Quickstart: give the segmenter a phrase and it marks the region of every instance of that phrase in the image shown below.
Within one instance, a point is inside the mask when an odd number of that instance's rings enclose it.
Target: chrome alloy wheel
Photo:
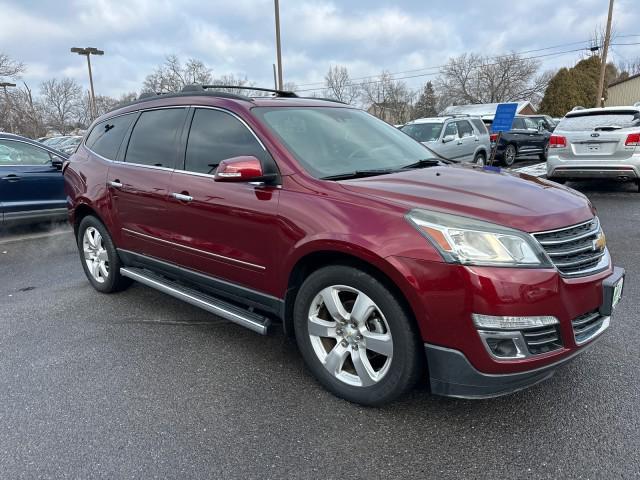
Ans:
[[[372,299],[362,292],[352,287],[341,285],[333,285],[320,291],[313,300],[308,313],[308,331],[313,350],[324,367],[336,378],[348,385],[366,387],[376,384],[387,374],[392,360],[393,342],[390,330],[384,315]]]
[[[83,236],[83,251],[86,264],[91,275],[97,283],[104,283],[109,274],[109,268],[108,255],[104,245],[103,239],[99,231],[93,227],[88,227]]]

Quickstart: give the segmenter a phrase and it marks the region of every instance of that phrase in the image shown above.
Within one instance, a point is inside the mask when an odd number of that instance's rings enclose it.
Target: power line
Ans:
[[[565,55],[564,54],[587,50],[586,46],[585,48],[572,49],[560,52],[555,52],[534,56],[520,58],[520,60],[524,60],[541,58]],[[393,76],[403,72],[398,72],[394,74],[390,73],[389,76],[393,77],[392,80],[400,80],[437,75],[440,71],[433,72],[413,75],[400,77],[395,77]],[[385,80],[380,79],[364,82],[356,83],[350,82],[344,86],[349,86],[380,83]],[[320,87],[304,89],[297,89],[296,92],[303,92],[323,90],[327,87],[323,85]],[[484,67],[498,65],[499,62],[481,65]],[[363,77],[363,79],[380,77],[379,76]],[[439,67],[431,67],[434,68],[441,68],[447,65],[443,65]],[[494,58],[503,58],[504,56],[500,57],[491,57]],[[351,80],[358,80],[355,78]]]
[[[573,42],[560,44],[541,48],[522,51],[505,54],[489,57],[491,59],[498,59],[508,57],[514,55],[520,55],[554,49],[569,46],[589,43],[591,40],[584,40]],[[439,65],[437,66],[424,67],[420,68],[390,73],[390,75],[396,75],[421,71],[439,69],[446,65]],[[324,84],[324,81],[318,81],[297,85],[301,87]],[[378,77],[381,75],[369,75],[365,76],[352,78],[351,80],[363,80],[365,79]],[[622,35],[617,36],[622,38]]]

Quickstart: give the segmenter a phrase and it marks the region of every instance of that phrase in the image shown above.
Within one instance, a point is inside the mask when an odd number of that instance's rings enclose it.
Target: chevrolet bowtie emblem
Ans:
[[[605,234],[601,232],[597,238],[593,241],[593,245],[592,247],[594,251],[603,251],[606,245],[606,239]]]

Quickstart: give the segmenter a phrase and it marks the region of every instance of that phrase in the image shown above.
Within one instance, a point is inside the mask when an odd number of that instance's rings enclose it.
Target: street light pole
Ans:
[[[604,102],[603,98],[604,94],[604,87],[606,68],[607,55],[609,46],[612,20],[612,15],[614,0],[610,0],[609,3],[608,16],[605,35],[603,48],[601,58],[601,67],[599,83],[596,102],[596,107],[604,107]]]
[[[0,86],[4,89],[5,102],[7,106],[7,110],[9,110],[10,106],[10,102],[7,90],[7,87],[16,87],[16,83],[4,82],[0,82]],[[13,130],[12,117],[10,112],[8,112],[9,126],[10,133],[14,133]]]
[[[275,21],[276,43],[277,60],[278,80],[278,84],[277,88],[283,89],[283,81],[282,64],[281,51],[280,28],[279,1],[279,0],[274,0],[275,12]]]
[[[87,60],[88,69],[90,85],[90,110],[92,120],[97,117],[97,110],[96,106],[94,88],[90,58],[91,55],[103,55],[104,51],[98,49],[93,47],[80,48],[78,47],[71,48],[71,52],[86,56]]]

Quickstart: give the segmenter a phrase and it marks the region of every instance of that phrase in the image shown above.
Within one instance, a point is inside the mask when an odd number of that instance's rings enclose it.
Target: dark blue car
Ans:
[[[66,205],[63,185],[62,164],[69,156],[36,141],[16,135],[0,133],[0,225],[6,226],[21,223],[32,223],[66,218]]]

